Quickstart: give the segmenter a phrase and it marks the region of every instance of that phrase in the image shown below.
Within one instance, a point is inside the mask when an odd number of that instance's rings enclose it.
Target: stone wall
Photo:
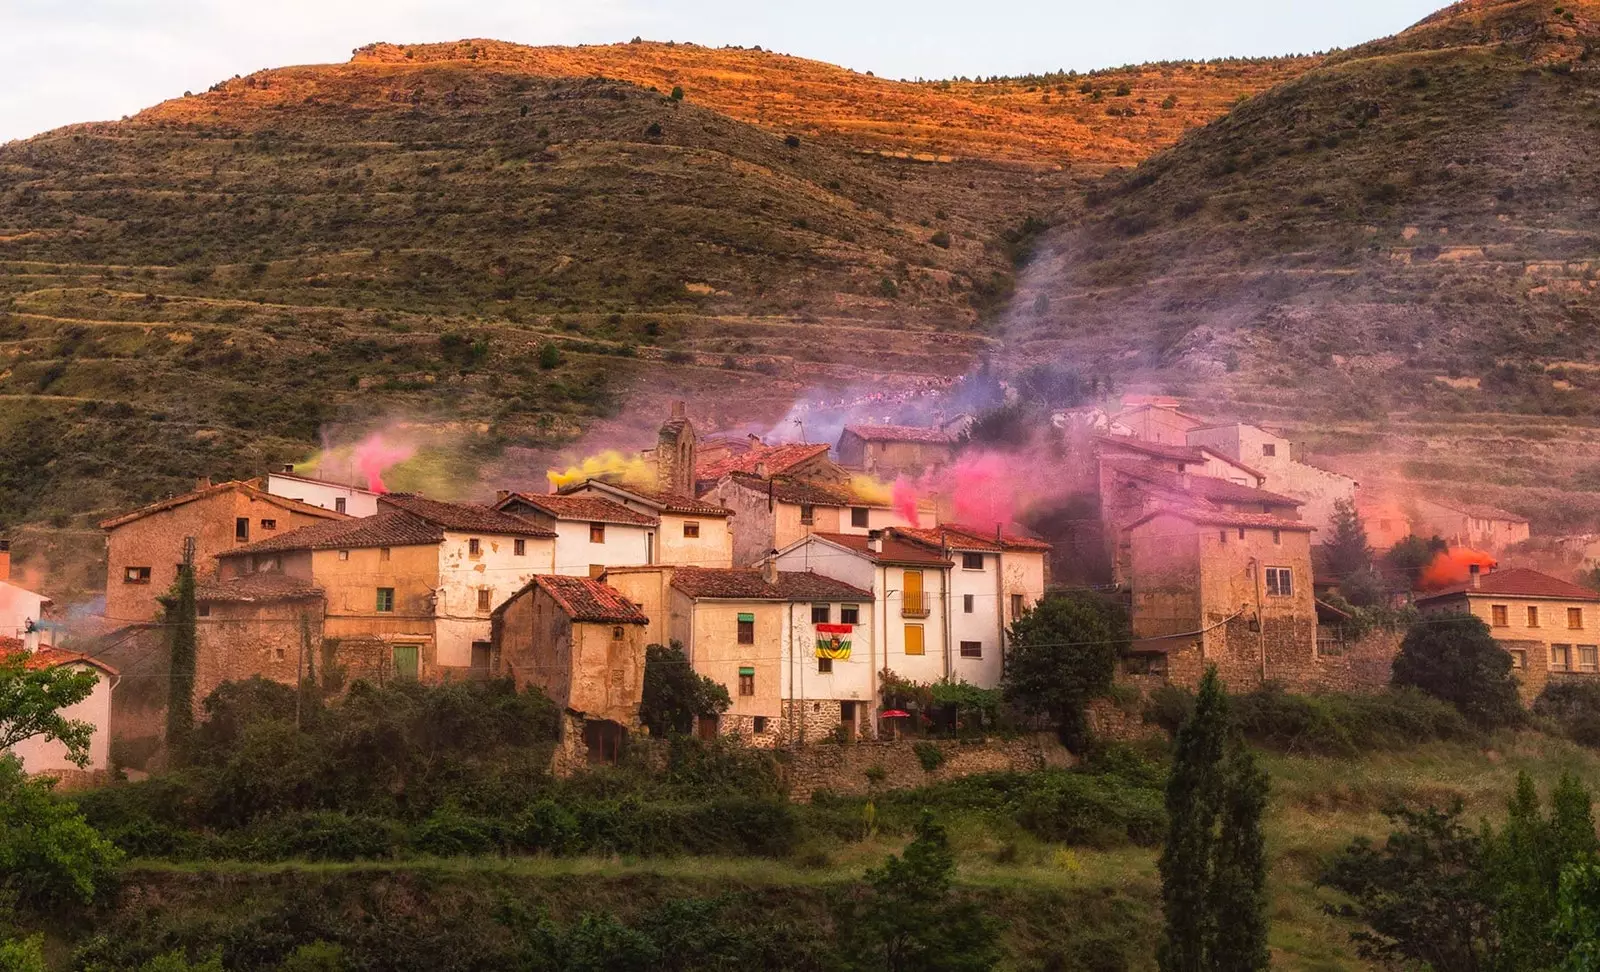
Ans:
[[[932,772],[924,770],[915,750],[916,740],[864,741],[848,745],[821,743],[785,751],[782,773],[792,799],[808,802],[816,791],[825,790],[844,795],[864,795],[887,789],[909,789],[944,780],[991,772],[1027,772],[1050,768],[1066,768],[1076,761],[1052,734],[1039,734],[1016,739],[973,743],[949,740],[927,740],[945,753],[945,762]],[[866,773],[879,767],[884,772],[881,782],[873,783]]]
[[[1249,691],[1275,682],[1291,692],[1304,693],[1320,691],[1377,692],[1389,686],[1392,664],[1405,633],[1400,629],[1379,628],[1352,642],[1318,636],[1316,625],[1306,618],[1267,618],[1256,632],[1245,618],[1236,618],[1207,636],[1204,654],[1197,643],[1190,643],[1168,654],[1168,680],[1173,684],[1195,689],[1208,666],[1214,665],[1230,691]]]

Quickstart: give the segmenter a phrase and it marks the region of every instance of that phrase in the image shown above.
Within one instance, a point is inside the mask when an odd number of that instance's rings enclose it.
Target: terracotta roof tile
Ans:
[[[217,557],[230,557],[247,554],[297,550],[335,549],[406,546],[437,544],[444,539],[441,528],[402,510],[381,508],[374,516],[307,526],[220,553]]]
[[[248,603],[322,598],[324,591],[309,581],[275,572],[258,572],[227,580],[198,580],[196,584],[196,600]]]
[[[520,503],[560,520],[598,522],[634,526],[652,527],[659,526],[659,518],[633,510],[622,504],[604,497],[587,495],[536,494],[512,493],[497,503],[496,509],[513,515]]]
[[[1418,603],[1459,595],[1546,598],[1570,600],[1600,601],[1600,593],[1536,570],[1525,568],[1513,568],[1504,570],[1496,570],[1480,575],[1478,588],[1473,588],[1470,583],[1459,584],[1418,598]]]
[[[1303,521],[1268,514],[1246,513],[1235,513],[1221,510],[1190,508],[1157,509],[1132,523],[1127,529],[1132,529],[1161,516],[1174,516],[1199,525],[1273,529],[1311,533],[1316,532],[1316,528]]]
[[[268,502],[290,511],[332,520],[347,519],[346,515],[269,493],[247,482],[229,481],[175,496],[101,521],[98,526],[103,529],[111,529],[147,516],[229,491],[242,491],[253,499]]]
[[[891,425],[867,425],[845,425],[843,432],[849,434],[853,434],[865,441],[874,442],[906,442],[930,444],[954,444],[956,437],[944,429],[915,426]]]
[[[562,494],[574,493],[589,487],[626,496],[655,507],[661,512],[672,514],[711,517],[728,517],[732,515],[732,511],[710,502],[685,495],[629,483],[613,482],[602,479],[592,479],[561,489]]]
[[[94,657],[84,654],[53,647],[46,647],[30,653],[26,651],[22,640],[0,636],[0,659],[10,660],[20,655],[25,656],[24,668],[33,671],[40,671],[72,664],[83,664],[98,668],[111,675],[120,674],[114,667]]]
[[[953,550],[996,552],[1007,550],[1020,550],[1046,552],[1052,550],[1052,545],[1045,541],[1010,533],[1003,533],[998,541],[992,531],[986,532],[978,529],[956,524],[945,524],[934,528],[922,529],[899,527],[892,528],[892,534],[937,549],[948,547]]]
[[[876,562],[884,563],[936,566],[950,566],[952,562],[920,544],[897,538],[891,534],[886,534],[882,539],[882,551],[872,551],[869,547],[870,538],[866,535],[815,533],[815,537],[863,556]]]
[[[773,476],[781,474],[802,463],[827,454],[831,450],[828,444],[801,444],[760,446],[738,455],[730,455],[713,461],[698,463],[695,475],[698,481],[715,480],[734,472],[755,473],[758,466],[765,466],[767,474]]]
[[[403,510],[444,530],[548,538],[555,538],[555,533],[519,517],[482,505],[449,502],[429,499],[416,494],[390,493],[379,498],[380,508],[388,506]]]
[[[776,583],[768,583],[760,569],[724,569],[681,567],[674,570],[671,583],[674,588],[691,597],[702,598],[804,602],[821,600],[863,602],[873,600],[872,594],[847,583],[812,572],[778,571]]]
[[[1495,507],[1482,504],[1463,503],[1429,496],[1427,502],[1474,518],[1505,521],[1516,523],[1529,523],[1528,517]]]
[[[1169,492],[1190,495],[1212,503],[1255,504],[1285,507],[1297,507],[1304,504],[1297,499],[1214,477],[1196,474],[1183,474],[1160,468],[1153,463],[1129,460],[1107,460],[1105,464],[1117,472]]]
[[[734,473],[728,477],[742,487],[766,494],[770,493],[776,501],[788,503],[843,507],[855,504],[855,498],[846,491],[778,475],[767,480],[752,474]]]
[[[573,621],[587,623],[648,624],[649,620],[635,604],[614,588],[597,580],[585,577],[557,575],[541,575],[534,578],[526,590],[536,586],[549,594]]]
[[[1109,449],[1131,451],[1160,458],[1191,463],[1204,463],[1204,456],[1198,448],[1160,444],[1123,436],[1096,435],[1096,442]]]

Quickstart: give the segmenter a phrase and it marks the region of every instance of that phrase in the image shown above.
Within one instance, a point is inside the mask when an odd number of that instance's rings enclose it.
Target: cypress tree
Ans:
[[[1268,780],[1242,742],[1232,722],[1226,695],[1213,667],[1202,680],[1194,712],[1178,732],[1174,762],[1166,792],[1169,831],[1159,863],[1166,923],[1158,954],[1161,972],[1250,972],[1268,967],[1265,902],[1265,855],[1260,823],[1267,797]]]
[[[167,744],[170,759],[181,755],[192,733],[194,724],[193,699],[195,680],[197,645],[196,594],[193,567],[185,564],[179,571],[175,595],[165,612],[170,639],[169,692],[167,712]]]

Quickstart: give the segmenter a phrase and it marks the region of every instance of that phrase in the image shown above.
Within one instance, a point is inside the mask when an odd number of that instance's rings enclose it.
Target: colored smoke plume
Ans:
[[[880,506],[892,506],[895,502],[893,486],[885,484],[874,477],[863,474],[856,474],[851,478],[850,489],[852,494],[867,503]]]
[[[353,466],[360,476],[365,479],[367,489],[379,494],[389,492],[383,481],[383,473],[392,467],[413,457],[416,451],[415,447],[409,444],[395,444],[386,440],[382,433],[374,433],[356,445],[352,457]]]
[[[907,479],[901,477],[896,479],[891,490],[893,508],[900,517],[913,526],[920,526],[920,521],[917,492]]]
[[[656,481],[656,469],[655,464],[637,455],[629,456],[614,450],[608,450],[588,457],[564,470],[549,469],[545,475],[552,488],[558,490],[589,479],[600,478],[610,479],[642,486],[652,484]]]
[[[1466,583],[1470,579],[1471,567],[1475,565],[1484,571],[1492,570],[1497,564],[1496,558],[1486,552],[1463,548],[1455,548],[1439,553],[1423,571],[1419,580],[1420,587],[1425,590],[1433,590]]]

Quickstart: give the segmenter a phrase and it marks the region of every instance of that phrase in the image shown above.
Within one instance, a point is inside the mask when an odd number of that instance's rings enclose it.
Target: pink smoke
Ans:
[[[1037,492],[1042,471],[1018,455],[992,452],[969,452],[962,455],[950,466],[940,471],[938,475],[943,492],[950,498],[956,522],[976,527],[987,527],[993,524],[1010,524],[1015,516],[1019,499]]]
[[[896,513],[906,520],[912,527],[920,524],[918,508],[918,498],[916,489],[909,480],[902,476],[897,478],[892,486],[892,503]]]
[[[356,446],[353,455],[353,463],[356,469],[366,480],[368,489],[379,494],[389,492],[382,479],[383,472],[395,465],[411,458],[415,452],[415,447],[408,444],[392,445],[386,441],[381,433],[374,433]]]

